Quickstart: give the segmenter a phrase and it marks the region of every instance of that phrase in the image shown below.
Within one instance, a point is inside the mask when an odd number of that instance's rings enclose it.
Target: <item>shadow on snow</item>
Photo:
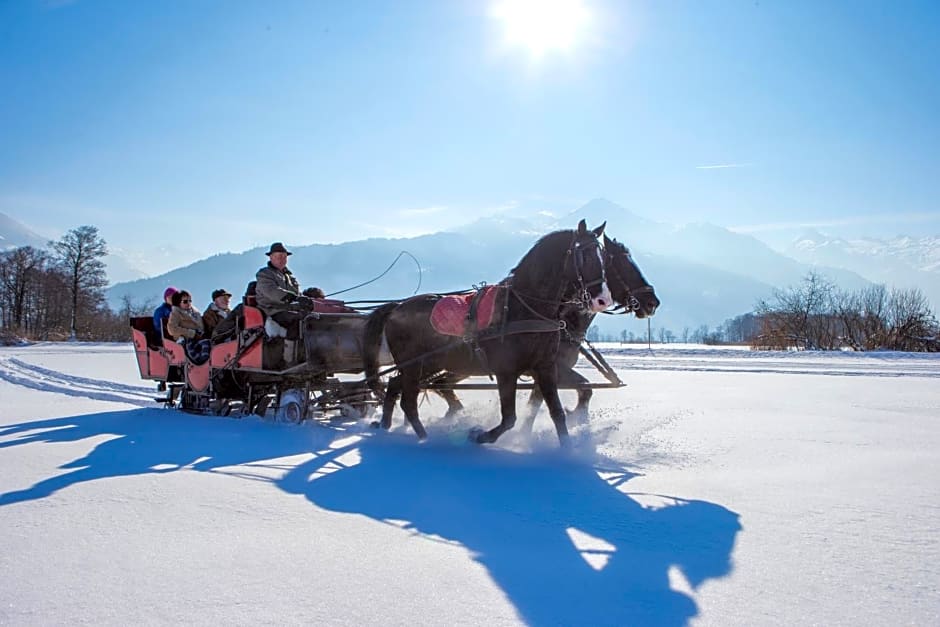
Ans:
[[[321,508],[403,525],[403,531],[434,541],[438,538],[464,546],[487,571],[527,623],[535,625],[572,624],[620,625],[631,624],[682,625],[698,613],[694,597],[670,584],[670,570],[678,569],[692,588],[730,573],[732,549],[740,527],[738,515],[719,505],[699,500],[664,499],[663,506],[647,507],[621,488],[634,475],[621,468],[609,469],[556,453],[519,454],[497,449],[442,442],[423,446],[391,433],[330,444],[349,433],[339,428],[281,428],[258,422],[203,418],[156,410],[131,410],[23,423],[0,428],[0,449],[37,442],[69,442],[110,434],[116,437],[101,443],[83,457],[61,467],[72,471],[40,481],[30,488],[0,495],[0,506],[42,498],[77,483],[110,477],[173,471],[182,468],[270,481],[285,492],[302,495]],[[274,480],[251,471],[258,466],[276,469]],[[307,461],[286,463],[273,460],[303,453]]]

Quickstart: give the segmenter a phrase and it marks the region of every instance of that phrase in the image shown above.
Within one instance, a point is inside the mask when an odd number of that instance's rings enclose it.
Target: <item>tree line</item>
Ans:
[[[590,341],[619,341],[623,343],[689,343],[750,345],[753,349],[772,350],[838,350],[849,349],[857,351],[888,350],[915,352],[940,352],[940,324],[927,299],[918,288],[887,288],[882,284],[855,291],[843,290],[817,272],[811,270],[798,285],[772,291],[772,298],[758,301],[755,310],[730,319],[713,329],[703,325],[693,331],[686,327],[679,335],[666,328],[652,328],[650,333],[636,334],[625,330],[617,337],[602,334],[594,327],[587,333]]]
[[[603,333],[596,327],[590,327],[587,336],[588,341],[619,342],[623,344],[672,343],[694,343],[712,345],[748,345],[755,349],[770,350],[836,350],[849,349],[857,351],[888,350],[915,352],[940,352],[940,324],[927,299],[918,288],[890,289],[881,284],[855,291],[844,291],[816,271],[810,271],[799,285],[772,291],[772,298],[758,301],[755,310],[727,320],[713,329],[704,324],[694,329],[686,327],[679,333],[664,327],[651,326],[648,332],[637,333],[623,329],[619,334]]]
[[[133,311],[129,302],[117,313],[108,306],[105,294],[108,283],[103,259],[108,253],[107,245],[95,226],[81,226],[69,231],[46,249],[25,246],[0,252],[0,339],[9,342],[17,338],[40,340],[77,340],[122,341],[130,339],[128,316],[141,312]]]
[[[859,351],[886,350],[940,352],[940,325],[924,294],[917,288],[887,288],[882,284],[855,291],[844,291],[815,271],[807,274],[799,285],[782,290],[774,290],[772,301],[760,301],[756,308],[758,326],[750,342],[755,348],[776,349],[838,350],[846,348]]]

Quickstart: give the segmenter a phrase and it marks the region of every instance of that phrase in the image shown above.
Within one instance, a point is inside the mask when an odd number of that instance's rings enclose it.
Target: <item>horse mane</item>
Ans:
[[[610,238],[608,237],[606,241],[607,245],[616,248],[621,252],[630,255],[629,248],[624,244],[620,242],[615,238]]]
[[[565,262],[565,256],[557,252],[559,248],[563,251],[570,246],[575,234],[575,230],[561,230],[547,234],[540,238],[511,271],[510,276],[504,282],[511,277],[513,285],[518,288],[527,288],[534,295],[541,295],[531,291],[542,286],[536,284],[538,279],[547,277],[556,277],[561,272]]]

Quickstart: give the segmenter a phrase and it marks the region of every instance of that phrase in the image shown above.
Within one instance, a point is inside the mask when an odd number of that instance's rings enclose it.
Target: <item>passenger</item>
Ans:
[[[286,340],[297,340],[300,336],[300,322],[311,309],[313,304],[312,299],[302,294],[297,280],[287,266],[287,257],[291,254],[281,242],[275,242],[266,254],[269,258],[269,262],[257,272],[256,298],[258,308],[287,330]]]
[[[212,334],[212,343],[219,343],[233,340],[235,338],[239,323],[243,322],[245,302],[251,297],[256,296],[256,281],[251,281],[248,285],[242,301],[222,320],[218,324],[215,328]]]
[[[230,293],[223,289],[217,289],[212,292],[212,301],[202,316],[202,320],[204,328],[203,335],[208,338],[211,338],[217,325],[231,313],[229,306]]]
[[[190,359],[196,364],[201,364],[209,359],[210,342],[202,338],[204,327],[200,313],[192,304],[192,298],[188,291],[182,290],[172,295],[171,300],[173,306],[167,324],[167,331],[172,339],[183,345]]]
[[[158,340],[163,337],[163,325],[168,319],[172,310],[172,304],[171,299],[174,294],[178,292],[176,288],[171,286],[166,288],[164,292],[164,303],[157,307],[153,314],[153,324],[155,336]]]

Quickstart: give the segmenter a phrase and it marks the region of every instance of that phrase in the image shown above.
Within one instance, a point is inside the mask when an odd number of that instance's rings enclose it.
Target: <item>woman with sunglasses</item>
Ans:
[[[183,344],[190,359],[197,364],[205,363],[209,356],[209,341],[203,338],[204,326],[201,314],[192,303],[192,296],[187,290],[181,290],[172,295],[171,301],[173,306],[167,324],[167,330],[173,340]]]

